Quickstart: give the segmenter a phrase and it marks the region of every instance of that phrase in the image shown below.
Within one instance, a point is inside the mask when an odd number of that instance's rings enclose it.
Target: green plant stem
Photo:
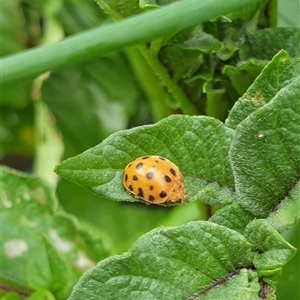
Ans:
[[[113,20],[117,21],[122,19],[121,15],[116,11],[111,8],[105,1],[101,0],[94,0],[104,12],[110,16]]]
[[[167,103],[170,102],[170,97],[163,86],[160,83],[159,79],[150,68],[146,61],[139,51],[136,47],[130,47],[125,49],[125,53],[127,57],[130,62],[135,74],[147,97],[150,105],[153,117],[156,122],[172,114],[172,110],[170,108]]]
[[[155,121],[159,120],[166,117],[172,113],[171,109],[167,106],[167,103],[176,102],[172,106],[180,107],[185,114],[193,115],[198,113],[196,109],[189,101],[181,89],[175,82],[173,82],[163,65],[162,66],[157,57],[160,47],[161,49],[162,38],[152,40],[151,47],[148,51],[144,44],[133,47],[126,48],[124,51],[130,61],[132,66],[139,81],[147,95]],[[121,16],[107,5],[103,0],[95,0],[98,4],[112,19],[116,21],[121,19]],[[163,87],[164,85],[167,89],[170,95],[165,92]],[[163,86],[159,83],[159,79],[163,82]]]
[[[143,89],[149,102],[153,117],[156,122],[172,114],[172,111],[168,104],[171,100],[170,99],[170,95],[167,94],[163,86],[160,84],[159,77],[155,74],[147,61],[144,56],[138,48],[134,46],[132,47],[128,47],[123,50],[128,59],[135,74],[135,75]],[[95,0],[102,10],[111,17],[114,21],[118,21],[122,19],[119,13],[114,10],[102,0]]]
[[[6,84],[33,78],[42,73],[47,71],[61,69],[67,66],[73,65],[85,62],[113,51],[117,51],[127,46],[139,44],[150,41],[156,38],[168,35],[178,31],[200,23],[218,15],[227,13],[235,9],[251,4],[254,4],[262,0],[213,0],[186,0],[173,3],[164,7],[143,13],[138,15],[115,23],[102,26],[65,39],[57,43],[24,51],[20,53],[3,58],[0,62],[1,69],[0,80],[1,84]]]
[[[189,100],[183,92],[181,88],[171,79],[167,71],[163,65],[160,62],[157,57],[150,54],[149,53],[147,49],[144,45],[139,45],[138,48],[150,66],[156,74],[162,81],[172,96],[173,100],[175,100],[176,104],[180,107],[185,114],[192,115],[197,115],[198,113],[197,109],[189,102]]]

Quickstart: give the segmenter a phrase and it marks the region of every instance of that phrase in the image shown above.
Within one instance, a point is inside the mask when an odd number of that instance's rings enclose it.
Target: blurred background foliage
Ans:
[[[3,87],[1,93],[1,163],[26,172],[32,172],[48,181],[56,190],[60,203],[64,209],[108,236],[113,253],[120,253],[127,250],[139,236],[158,226],[180,225],[192,220],[206,219],[208,212],[197,202],[184,207],[165,208],[140,204],[118,203],[99,198],[79,186],[64,180],[59,181],[52,170],[60,160],[76,155],[99,143],[113,132],[135,126],[152,123],[173,113],[181,113],[178,103],[174,102],[140,55],[134,48],[118,53],[114,53],[82,65],[43,75],[34,81],[28,81]],[[222,22],[222,33],[215,22],[208,22],[200,28],[182,32],[165,40],[157,40],[152,43],[150,50],[154,52],[167,43],[167,47],[156,53],[174,81],[187,93],[199,114],[206,114],[224,120],[231,105],[242,95],[258,73],[262,66],[252,66],[244,71],[216,66],[211,54],[218,51],[219,64],[226,60],[235,63],[236,42],[240,37],[239,29],[242,23],[238,20],[229,25],[224,18]],[[104,12],[94,0],[49,0],[45,1],[33,0],[2,0],[1,4],[2,14],[2,39],[1,56],[12,54],[35,46],[53,43],[65,37],[111,21],[111,18],[116,19],[139,13],[143,9],[138,7],[138,1],[107,2],[117,13],[113,15],[108,11]],[[271,18],[261,16],[256,25],[263,27],[299,27],[299,0],[279,0],[270,2],[263,12],[277,11],[276,16]],[[298,282],[299,284],[299,253],[286,267],[278,287],[278,299],[299,299]],[[285,234],[288,241],[299,249],[300,245],[299,225]],[[233,88],[236,75],[244,76],[243,86]],[[220,43],[217,39],[211,39],[217,32],[226,46],[222,51],[218,50]],[[199,57],[199,44],[203,45],[203,39],[207,44]],[[208,38],[203,36],[203,28],[212,35]]]

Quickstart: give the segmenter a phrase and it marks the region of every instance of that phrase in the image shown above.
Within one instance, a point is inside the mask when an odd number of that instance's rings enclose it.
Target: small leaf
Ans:
[[[228,158],[228,150],[233,132],[225,127],[221,122],[212,118],[198,116],[194,117],[179,115],[173,115],[153,125],[143,126],[129,130],[121,131],[113,134],[100,144],[77,156],[64,161],[56,167],[56,172],[61,176],[85,187],[98,195],[117,201],[138,201],[126,193],[122,185],[122,173],[125,166],[131,161],[140,156],[147,155],[160,155],[170,160],[178,166],[183,173],[185,186],[188,195],[187,201],[198,200],[199,192],[211,182],[228,189],[233,193],[234,181]],[[229,199],[223,201],[227,203]]]
[[[264,69],[247,91],[235,104],[231,111],[227,120],[226,121],[226,125],[231,128],[235,129],[238,124],[249,115],[260,107],[264,105],[270,101],[278,92],[290,82],[296,78],[296,73],[295,73],[293,65],[289,59],[288,54],[284,51],[280,51]]]
[[[297,250],[291,245],[265,220],[260,219],[256,219],[248,224],[245,231],[245,235],[249,242],[253,244],[257,252],[253,259],[253,263],[255,267],[259,271],[266,271],[275,270],[282,267],[295,255]]]
[[[209,220],[210,221],[227,227],[228,228],[235,230],[239,232],[242,232],[247,224],[252,220],[254,219],[254,216],[249,212],[242,208],[239,204],[235,203],[231,203],[233,204],[227,205],[218,210]]]
[[[236,184],[237,200],[241,206],[256,216],[261,217],[267,217],[272,211],[276,210],[278,205],[282,202],[292,202],[296,201],[299,206],[300,196],[293,193],[300,176],[300,84],[300,78],[298,78],[280,90],[274,98],[264,106],[260,108],[243,121],[238,126],[231,146],[230,153]],[[300,212],[294,214],[295,221],[300,218]],[[292,220],[285,220],[290,223]]]
[[[198,50],[204,53],[213,53],[221,51],[223,47],[223,44],[211,35],[204,32],[197,32],[189,39],[185,41],[184,42],[181,47],[184,49],[189,49]]]
[[[234,299],[234,295],[238,294],[249,289],[255,290],[257,296],[259,285],[255,273],[245,268],[251,261],[252,254],[250,245],[244,237],[236,232],[213,223],[201,222],[191,222],[180,227],[155,229],[141,237],[132,247],[129,252],[119,256],[112,257],[101,262],[97,266],[86,273],[73,290],[69,300],[84,299],[137,299],[166,299],[198,299],[205,295],[211,299],[220,299],[220,295],[225,294],[225,299]]]
[[[239,95],[243,95],[251,84],[253,80],[252,76],[251,76],[246,72],[235,67],[236,66],[226,65],[222,70],[222,74],[224,74],[228,76],[233,86]],[[243,80],[240,79],[243,78]]]
[[[97,2],[101,8],[102,6],[104,11],[110,10],[108,11],[113,12],[115,16],[116,12],[118,14],[124,18],[138,13],[141,11],[139,7],[138,2],[137,0],[124,0],[114,1],[108,0],[104,0],[102,1],[97,1]]]

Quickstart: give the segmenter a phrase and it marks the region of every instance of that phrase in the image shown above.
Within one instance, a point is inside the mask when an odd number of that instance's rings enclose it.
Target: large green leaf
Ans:
[[[271,59],[279,50],[284,49],[289,55],[292,59],[296,59],[300,57],[300,49],[296,45],[300,45],[300,32],[298,27],[292,27],[288,28],[268,28],[261,30],[259,30],[254,33],[248,33],[246,42],[242,46],[239,52],[242,60],[247,60],[253,58],[258,60],[267,61]]]
[[[283,88],[290,82],[296,78],[297,76],[294,70],[294,67],[287,54],[285,51],[281,51],[274,56],[271,62],[267,65],[242,97],[236,102],[229,115],[226,121],[227,126],[235,129],[238,124],[249,115],[260,107],[267,103]]]
[[[65,137],[67,155],[74,155],[90,147],[103,140],[108,134],[126,127],[129,119],[135,111],[135,103],[139,95],[136,85],[126,63],[121,55],[116,54],[109,57],[102,58],[92,63],[87,63],[78,67],[70,68],[60,72],[56,72],[52,73],[49,79],[45,81],[42,90],[42,98],[46,102],[56,118],[58,126]],[[118,88],[114,85],[118,81]]]
[[[265,217],[285,204],[288,210],[293,202],[294,208],[300,205],[299,189],[300,159],[300,79],[299,77],[292,82],[288,84],[277,93],[275,97],[262,107],[255,111],[247,118],[238,125],[230,150],[230,155],[235,178],[236,190],[238,197],[238,202],[247,210],[256,216]],[[299,219],[300,215],[300,211],[294,211],[289,210],[292,215],[292,220],[289,218],[281,221],[280,228],[284,227],[285,221],[289,224],[295,223]]]
[[[101,262],[94,268],[87,272],[75,287],[69,299],[73,300],[80,299],[94,300],[99,299],[137,299],[153,299],[166,299],[246,299],[242,297],[247,293],[249,299],[256,299],[260,288],[257,275],[249,267],[253,255],[250,245],[242,235],[225,227],[208,222],[191,222],[180,227],[162,228],[156,229],[141,237],[132,247],[130,251],[122,255],[109,258]]]
[[[79,224],[75,218],[57,209],[57,203],[51,192],[40,179],[28,176],[2,167],[0,180],[1,190],[1,207],[0,216],[2,225],[0,238],[1,252],[0,262],[1,266],[1,282],[5,283],[7,290],[20,289],[20,293],[29,294],[29,291],[49,288],[58,299],[65,299],[71,288],[82,273],[101,259],[107,256],[107,252],[104,247],[100,236],[93,231],[93,236]]]
[[[56,167],[56,172],[61,176],[85,187],[99,195],[117,201],[139,201],[124,192],[121,178],[124,167],[131,161],[137,157],[145,155],[160,155],[173,161],[181,170],[184,176],[184,181],[188,196],[186,201],[192,201],[200,199],[208,203],[227,203],[231,201],[234,185],[233,176],[228,157],[228,151],[233,131],[227,128],[220,122],[212,118],[197,116],[193,117],[178,115],[173,115],[155,124],[118,132],[112,135],[100,144],[77,156],[64,161]]]

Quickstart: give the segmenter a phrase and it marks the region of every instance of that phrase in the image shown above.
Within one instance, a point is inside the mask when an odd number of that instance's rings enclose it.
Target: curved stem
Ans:
[[[176,103],[182,110],[185,114],[192,115],[197,115],[198,113],[197,109],[193,105],[186,96],[182,90],[170,77],[166,69],[160,62],[156,56],[150,55],[145,45],[140,45],[136,47],[140,50],[140,51],[148,63],[150,67],[154,70],[155,74],[159,77],[167,88],[173,99]]]

